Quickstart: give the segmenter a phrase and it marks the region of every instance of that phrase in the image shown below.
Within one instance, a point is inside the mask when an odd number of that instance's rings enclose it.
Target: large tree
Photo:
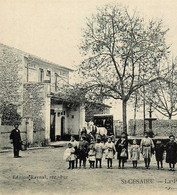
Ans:
[[[146,20],[140,16],[135,12],[131,14],[127,8],[119,6],[113,6],[109,5],[97,10],[97,13],[90,18],[87,19],[85,28],[83,31],[83,40],[81,46],[81,50],[83,53],[84,59],[80,67],[80,71],[83,76],[83,82],[85,81],[86,88],[96,95],[100,95],[103,99],[108,98],[118,99],[122,100],[123,122],[123,130],[127,132],[127,102],[136,91],[143,86],[160,78],[156,73],[155,69],[158,68],[157,64],[166,53],[167,49],[165,38],[166,33],[168,30],[163,26],[163,22],[160,20]]]
[[[146,95],[145,96],[146,103],[151,103],[154,108],[161,114],[169,119],[173,118],[172,117],[177,115],[177,58],[170,60],[168,59],[164,64],[166,68],[164,76],[164,80],[158,80],[153,83],[154,84],[150,83],[150,84],[146,86],[145,94],[143,93],[145,92],[141,91],[142,96]],[[161,72],[157,72],[157,75],[161,74]]]

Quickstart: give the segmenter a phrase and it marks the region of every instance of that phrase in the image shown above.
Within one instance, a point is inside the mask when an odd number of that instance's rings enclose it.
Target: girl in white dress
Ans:
[[[96,151],[95,150],[95,145],[93,141],[92,140],[89,147],[88,158],[90,164],[90,168],[94,168],[95,160]]]
[[[68,147],[64,152],[64,160],[66,160],[66,162],[69,162],[69,168],[67,169],[73,169],[74,168],[75,154],[75,150],[71,143],[68,143]]]
[[[137,142],[135,138],[133,141],[133,144],[130,149],[130,159],[131,159],[133,164],[133,168],[137,168],[137,163],[140,158],[140,148],[138,144],[137,146]]]
[[[99,163],[99,167],[102,168],[102,159],[104,148],[104,143],[101,143],[101,139],[99,138],[98,137],[97,142],[95,145],[96,155],[96,168],[98,168],[98,161]]]
[[[112,160],[116,151],[115,146],[115,144],[111,141],[111,137],[109,137],[107,143],[105,143],[105,157],[107,160],[107,166],[108,170],[110,167],[112,170]]]

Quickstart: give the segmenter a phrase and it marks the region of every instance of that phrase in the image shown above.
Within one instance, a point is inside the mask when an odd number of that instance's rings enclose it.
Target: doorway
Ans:
[[[61,120],[61,139],[64,135],[65,131],[65,117],[62,117]]]
[[[50,121],[51,119],[50,124],[50,137],[51,141],[55,141],[55,127],[56,115],[54,111],[55,110],[51,110],[51,114]]]

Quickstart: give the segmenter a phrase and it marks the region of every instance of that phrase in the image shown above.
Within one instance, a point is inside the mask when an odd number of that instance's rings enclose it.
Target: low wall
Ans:
[[[0,122],[0,148],[10,148],[14,145],[11,144],[12,140],[10,140],[10,135],[11,131],[15,128],[13,126],[1,125],[1,119]],[[27,134],[25,120],[24,122],[23,120],[21,125],[19,125],[19,129],[21,133],[22,142],[23,141],[27,140]]]
[[[172,134],[176,136],[177,136],[177,120],[170,120],[172,121],[166,120],[157,120],[152,122],[152,129],[155,136],[170,136],[168,135]],[[128,135],[133,136],[142,136],[144,133],[144,123],[142,119],[140,119],[136,120],[136,129],[134,132],[134,121],[135,120],[131,119],[128,124]],[[145,122],[147,130],[149,126],[149,125],[148,121]]]

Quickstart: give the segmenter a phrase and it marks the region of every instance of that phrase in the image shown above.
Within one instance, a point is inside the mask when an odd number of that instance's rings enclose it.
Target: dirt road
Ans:
[[[103,169],[89,169],[88,162],[87,163],[87,169],[80,169],[68,170],[68,164],[63,161],[64,146],[59,148],[49,148],[34,150],[30,150],[21,152],[22,158],[13,158],[12,153],[0,153],[0,190],[1,194],[52,194],[93,194],[97,193],[104,194],[132,194],[137,193],[150,194],[150,192],[154,194],[173,194],[177,194],[177,171],[175,172],[168,171],[168,166],[165,162],[164,170],[157,170],[155,159],[151,163],[151,167],[148,171],[144,167],[143,161],[141,160],[138,165],[138,169],[133,169],[130,161],[126,162],[126,169],[117,169],[117,160],[113,160],[113,169],[106,169],[106,161],[103,159]]]

